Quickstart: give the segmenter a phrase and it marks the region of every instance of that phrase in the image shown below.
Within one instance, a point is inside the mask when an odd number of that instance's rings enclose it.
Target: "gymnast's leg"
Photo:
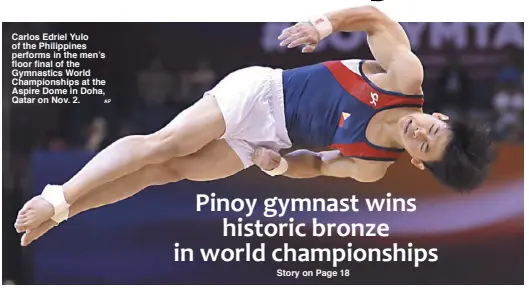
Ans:
[[[65,201],[70,204],[89,191],[93,190],[102,185],[139,170],[148,165],[161,163],[175,157],[181,157],[194,153],[210,142],[221,137],[225,130],[225,123],[220,109],[215,98],[209,95],[204,97],[192,106],[178,115],[174,120],[161,130],[149,135],[137,135],[125,137],[115,142],[98,154],[90,161],[72,178],[62,186]],[[16,230],[20,232],[37,227],[38,225],[51,218],[55,213],[54,207],[41,196],[36,196],[25,204],[18,215],[26,215],[17,219]]]
[[[174,158],[166,162],[159,164],[149,165],[133,173],[103,185],[87,193],[81,197],[70,207],[69,218],[82,212],[117,202],[132,196],[147,187],[155,185],[161,185],[172,182],[176,182],[185,179],[192,179],[196,181],[203,181],[224,178],[235,174],[244,168],[243,164],[235,153],[224,140],[216,140],[207,145],[196,153],[180,158]],[[21,245],[25,246],[30,244],[58,224],[51,219],[41,224],[36,228],[26,231],[21,240]]]

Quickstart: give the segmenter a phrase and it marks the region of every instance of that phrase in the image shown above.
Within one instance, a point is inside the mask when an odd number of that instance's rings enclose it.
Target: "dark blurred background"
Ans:
[[[414,50],[424,63],[425,71],[426,112],[442,112],[452,117],[469,114],[489,123],[493,129],[498,145],[499,156],[489,180],[481,190],[471,195],[453,195],[427,175],[413,170],[405,159],[394,165],[387,178],[379,183],[368,185],[333,179],[292,180],[267,178],[253,168],[229,179],[205,183],[184,182],[149,189],[130,200],[83,214],[53,230],[29,248],[21,249],[13,225],[18,209],[48,183],[61,183],[70,177],[95,153],[118,138],[131,134],[152,132],[162,127],[181,111],[192,104],[229,72],[246,66],[259,65],[285,69],[332,59],[372,59],[362,33],[337,34],[325,39],[315,53],[308,55],[279,48],[277,37],[290,23],[3,23],[3,194],[2,220],[3,234],[3,283],[30,284],[121,284],[270,283],[438,284],[522,284],[523,277],[523,23],[404,23]],[[425,246],[440,247],[439,261],[416,268],[403,264],[357,263],[349,264],[356,277],[327,282],[316,278],[291,282],[275,277],[274,268],[313,267],[308,264],[286,264],[174,263],[171,258],[174,241],[188,247],[232,246],[246,239],[222,239],[221,215],[193,212],[195,194],[211,192],[227,197],[312,196],[346,197],[352,194],[374,197],[383,196],[387,192],[417,198],[420,209],[413,215],[352,215],[349,222],[378,220],[392,223],[394,241],[421,243]],[[11,33],[76,32],[89,34],[88,50],[106,52],[105,60],[84,60],[81,66],[92,69],[93,76],[107,80],[106,94],[113,100],[109,105],[94,96],[83,97],[79,105],[47,105],[13,104],[11,100]],[[304,246],[339,247],[344,239],[305,239]],[[357,245],[390,245],[373,239],[354,239]],[[348,215],[321,215],[316,217],[338,217],[347,223]],[[302,244],[300,240],[286,239],[266,242],[291,241],[293,246]]]

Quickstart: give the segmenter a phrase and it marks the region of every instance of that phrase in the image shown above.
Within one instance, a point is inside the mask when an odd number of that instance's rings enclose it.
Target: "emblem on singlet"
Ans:
[[[370,93],[371,99],[370,104],[371,104],[376,107],[379,97],[377,93],[371,92]]]
[[[340,120],[338,126],[341,128],[347,128],[347,124],[346,126],[347,121],[346,120],[350,117],[350,113],[342,112],[340,118]]]

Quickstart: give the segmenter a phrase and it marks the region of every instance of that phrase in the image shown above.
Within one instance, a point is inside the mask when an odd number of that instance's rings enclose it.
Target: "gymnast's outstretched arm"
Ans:
[[[328,18],[332,25],[334,31],[348,32],[355,31],[364,31],[367,35],[367,39],[371,52],[376,60],[387,72],[388,78],[394,82],[392,86],[396,87],[400,92],[408,94],[420,93],[424,75],[423,67],[419,59],[411,50],[411,46],[408,38],[404,30],[401,25],[373,6],[356,7],[328,13]]]
[[[361,31],[367,33],[367,39],[371,52],[378,63],[387,71],[388,81],[392,82],[390,86],[402,93],[411,94],[420,93],[424,75],[422,64],[416,55],[412,52],[409,40],[401,25],[373,6],[362,6],[334,11],[312,19],[311,22],[301,22],[283,31],[279,38],[282,46],[287,46],[291,48],[301,45],[305,45],[303,52],[312,52],[320,40],[334,32],[346,32]]]

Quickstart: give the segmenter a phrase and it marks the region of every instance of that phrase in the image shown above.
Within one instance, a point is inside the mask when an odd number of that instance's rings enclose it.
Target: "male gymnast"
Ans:
[[[47,185],[41,194],[28,201],[20,211],[14,227],[20,233],[25,232],[20,244],[26,246],[56,225],[78,213],[125,199],[147,187],[181,180],[206,181],[229,177],[255,164],[272,176],[280,175],[293,178],[308,178],[322,176],[349,178],[362,182],[373,182],[382,178],[390,165],[406,152],[411,156],[411,164],[422,170],[427,169],[442,183],[458,191],[472,190],[485,179],[492,159],[491,142],[487,128],[478,123],[450,120],[439,112],[432,115],[421,112],[424,100],[422,93],[423,68],[420,60],[411,50],[408,38],[401,25],[371,5],[330,12],[285,29],[279,37],[280,45],[290,48],[303,46],[302,53],[312,52],[320,40],[335,32],[364,31],[374,60],[355,60],[331,61],[287,70],[262,67],[248,67],[229,74],[192,106],[178,115],[165,127],[151,135],[133,135],[119,139],[98,154],[72,178],[62,185]],[[278,152],[291,147],[292,143],[306,147],[322,147],[331,150],[317,153],[307,150],[298,150],[281,157]]]

